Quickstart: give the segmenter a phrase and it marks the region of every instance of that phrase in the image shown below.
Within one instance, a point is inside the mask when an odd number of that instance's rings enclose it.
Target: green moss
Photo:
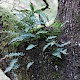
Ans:
[[[8,12],[10,11],[3,9],[5,8],[0,7],[0,13],[1,19],[0,24],[2,21],[3,25],[2,23],[3,28],[1,29],[6,30],[16,30],[12,27],[16,25],[16,21],[18,21],[17,18],[18,17],[14,17],[16,16],[11,12]]]
[[[62,23],[59,21],[57,20],[50,26],[54,28],[53,32],[51,33],[57,36],[58,35],[61,33],[61,27]]]

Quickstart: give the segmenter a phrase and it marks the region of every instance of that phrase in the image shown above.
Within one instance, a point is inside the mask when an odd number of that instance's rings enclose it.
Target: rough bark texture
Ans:
[[[65,67],[63,71],[61,71],[61,75],[62,75],[60,80],[80,80],[80,0],[59,0],[59,8],[58,15],[58,19],[63,22],[68,21],[70,22],[66,24],[62,30],[63,32],[61,36],[61,41],[65,42],[67,41],[71,41],[71,44],[67,47],[69,52],[69,54],[67,58],[66,56],[66,61],[64,63]]]

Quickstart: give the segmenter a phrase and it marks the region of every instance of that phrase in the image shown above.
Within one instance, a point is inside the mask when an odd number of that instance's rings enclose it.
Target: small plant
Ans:
[[[8,46],[11,45],[15,46],[16,44],[16,48],[21,42],[25,42],[24,41],[28,43],[30,45],[27,45],[26,50],[28,50],[28,51],[34,48],[39,46],[39,42],[42,41],[44,41],[43,46],[43,53],[48,52],[46,51],[50,51],[51,55],[61,59],[61,54],[62,54],[66,55],[67,53],[67,49],[66,49],[63,47],[71,42],[62,43],[64,44],[59,44],[57,40],[57,35],[54,34],[56,33],[52,30],[48,30],[48,27],[46,26],[46,22],[48,22],[48,19],[46,15],[40,10],[35,10],[33,5],[32,3],[30,4],[31,10],[21,10],[17,13],[19,14],[16,14],[18,18],[18,21],[15,22],[16,26],[12,26],[16,28],[15,29],[14,31],[10,30],[7,30],[7,32],[11,34],[12,31],[12,35],[14,38],[7,44]],[[14,69],[16,69],[21,65],[17,65],[18,59],[14,59],[13,55],[14,56],[16,57],[23,56],[24,56],[23,53],[16,53],[18,52],[14,53],[14,52],[12,53],[7,56],[12,57],[13,57],[9,67],[4,71],[5,73]],[[27,65],[28,68],[33,64],[35,63],[33,62],[29,62],[31,63]],[[59,28],[61,25],[62,24],[59,24]],[[56,24],[57,23],[53,24],[56,25]]]
[[[44,40],[45,44],[46,43],[43,48],[43,52],[51,46],[52,47],[56,46],[56,48],[59,48],[55,50],[59,50],[57,51],[61,53],[62,51],[64,55],[64,50],[65,52],[67,51],[63,49],[65,48],[61,48],[68,44],[71,42],[68,42],[63,44],[59,44],[56,39],[57,35],[56,37],[55,34],[51,33],[54,32],[45,28],[47,28],[45,24],[47,24],[45,23],[49,21],[48,20],[47,16],[40,10],[36,10],[35,12],[35,10],[32,3],[30,4],[31,10],[21,10],[19,14],[18,15],[20,19],[20,20],[17,26],[17,30],[18,28],[19,30],[17,33],[20,35],[16,37],[11,40],[8,44],[9,45],[12,43],[16,42],[20,41],[18,42],[26,40],[28,42],[32,41],[31,42],[30,44],[29,42],[28,48],[27,46],[26,50],[30,50],[39,45],[34,43],[34,42],[40,40]],[[61,26],[61,22],[58,26],[58,27]],[[58,57],[58,54],[56,55],[52,54],[57,57]],[[55,23],[54,25],[58,24],[59,23]],[[21,23],[23,25],[18,25]],[[34,44],[32,44],[33,41]],[[59,55],[60,56],[60,53]],[[62,57],[59,57],[60,58]]]

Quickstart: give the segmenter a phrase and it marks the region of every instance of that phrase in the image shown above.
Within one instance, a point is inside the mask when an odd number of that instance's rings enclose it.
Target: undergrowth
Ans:
[[[19,45],[20,43],[25,41],[29,44],[26,48],[26,51],[28,51],[34,48],[38,47],[39,43],[38,45],[39,41],[43,41],[45,42],[43,46],[43,53],[45,53],[45,52],[50,50],[52,56],[56,56],[54,57],[62,59],[61,54],[62,54],[66,55],[67,53],[67,49],[66,49],[63,47],[70,43],[70,42],[63,43],[59,43],[57,39],[58,34],[61,32],[60,29],[61,25],[63,25],[63,24],[59,22],[56,22],[52,25],[57,27],[48,27],[46,26],[46,22],[48,22],[48,18],[47,15],[40,10],[35,10],[33,5],[32,3],[30,4],[31,10],[22,10],[18,11],[18,13],[13,16],[15,16],[18,18],[15,20],[10,18],[11,20],[14,20],[12,21],[10,21],[9,18],[6,18],[5,16],[2,16],[2,20],[4,25],[3,25],[0,26],[3,28],[3,33],[7,33],[8,34],[8,38],[9,37],[12,39],[9,43],[9,40],[6,44],[7,47],[11,45],[15,47],[13,48],[16,49]],[[9,57],[11,61],[9,67],[8,66],[4,72],[5,73],[12,71],[20,67],[20,65],[18,63],[18,58],[19,56],[23,56],[26,54],[22,52],[11,52],[4,55],[7,55],[6,59],[7,58]],[[34,62],[29,62],[26,67],[27,67],[28,70],[30,66],[34,64]],[[5,26],[9,27],[9,24],[12,26],[11,27],[6,29],[5,27],[4,29],[4,26],[7,27]],[[13,25],[9,22],[13,23],[15,25]],[[5,22],[6,20],[6,23],[5,24]],[[3,59],[5,59],[4,57]],[[10,16],[7,16],[8,17]],[[7,25],[5,25],[6,24],[7,24]]]

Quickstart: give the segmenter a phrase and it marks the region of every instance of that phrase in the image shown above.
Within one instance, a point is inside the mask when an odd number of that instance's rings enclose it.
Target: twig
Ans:
[[[0,59],[0,62],[2,62],[2,60],[3,60],[9,57],[10,56],[6,55],[4,57]]]

